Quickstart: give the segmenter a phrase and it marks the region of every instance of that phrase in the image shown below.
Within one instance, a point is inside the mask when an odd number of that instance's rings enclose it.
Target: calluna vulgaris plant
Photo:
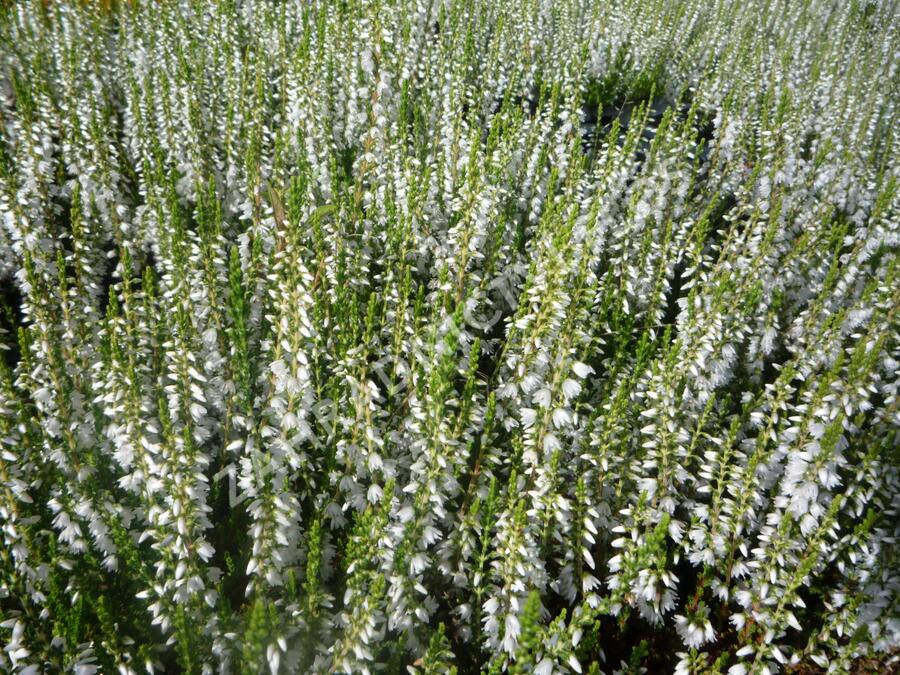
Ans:
[[[900,657],[900,472],[900,126],[900,7],[896,0],[204,0],[95,2],[22,0],[0,6],[0,670],[7,672],[665,673],[888,672]]]

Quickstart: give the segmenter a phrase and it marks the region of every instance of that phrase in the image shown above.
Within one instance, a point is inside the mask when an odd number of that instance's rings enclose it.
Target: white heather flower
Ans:
[[[682,615],[675,615],[676,630],[686,646],[690,648],[698,648],[706,644],[715,640],[715,633],[711,624],[706,616],[709,612],[705,612],[700,615],[689,619]]]

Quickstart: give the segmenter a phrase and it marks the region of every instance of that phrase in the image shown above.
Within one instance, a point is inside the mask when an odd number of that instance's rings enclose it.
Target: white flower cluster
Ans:
[[[896,668],[900,644],[900,396],[900,138],[897,125],[900,15],[893,0],[616,0],[205,0],[15,1],[0,3],[0,666],[3,672],[491,673],[644,672],[767,674],[798,668],[833,673]]]

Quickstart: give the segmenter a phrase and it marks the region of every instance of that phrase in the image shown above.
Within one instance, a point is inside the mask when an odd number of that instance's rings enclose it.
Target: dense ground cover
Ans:
[[[897,124],[900,9],[896,2],[805,0],[441,0],[32,2],[0,5],[0,654],[0,669],[13,672],[295,672],[730,673],[887,671],[900,643],[898,537],[900,309]]]

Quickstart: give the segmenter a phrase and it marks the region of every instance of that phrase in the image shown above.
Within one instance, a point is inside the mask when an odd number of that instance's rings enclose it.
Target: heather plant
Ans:
[[[900,658],[898,531],[900,500],[900,168],[897,139],[900,9],[894,0],[613,0],[424,0],[89,2],[14,0],[0,5],[0,669],[5,672],[372,673],[658,673],[892,672]]]

